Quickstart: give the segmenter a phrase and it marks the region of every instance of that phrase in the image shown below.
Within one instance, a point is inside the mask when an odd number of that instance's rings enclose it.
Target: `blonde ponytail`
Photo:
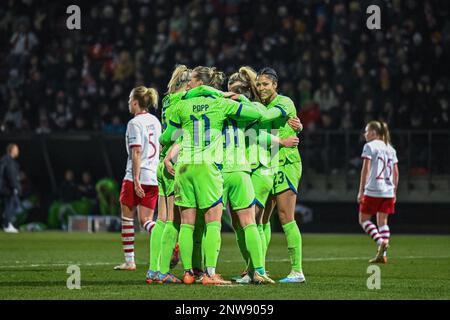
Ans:
[[[137,100],[140,108],[144,110],[148,110],[151,108],[157,109],[159,96],[158,97],[158,92],[153,88],[148,88],[144,86],[140,86],[135,88],[132,90],[132,95],[133,99]]]
[[[240,70],[229,77],[228,86],[233,85],[231,84],[238,82],[240,85],[236,88],[241,92],[237,92],[245,95],[252,101],[261,102],[256,87],[256,83],[257,73],[250,66],[244,66],[238,69]]]
[[[211,69],[211,80],[210,85],[215,88],[220,89],[225,79],[225,75],[223,72],[219,71],[214,67],[212,68]]]
[[[254,101],[261,102],[257,89],[256,85],[257,73],[254,69],[248,66],[244,66],[239,69],[239,73],[246,79],[250,86],[250,88],[252,95],[252,100]]]
[[[191,70],[184,65],[176,65],[176,66],[173,72],[170,80],[167,87],[167,94],[171,94],[176,92],[182,88],[189,82],[191,75]]]
[[[390,132],[388,126],[386,122],[380,121],[381,130],[382,136],[383,141],[388,145],[389,144],[391,144],[391,139]]]
[[[210,67],[198,66],[193,69],[193,72],[196,72],[196,75],[203,83],[205,85],[211,86],[217,89],[221,89],[225,79],[225,75],[223,72],[219,71],[214,67]]]
[[[385,142],[386,145],[391,144],[391,138],[389,129],[387,123],[380,121],[372,121],[367,124],[367,125],[370,130],[374,130],[377,135]]]

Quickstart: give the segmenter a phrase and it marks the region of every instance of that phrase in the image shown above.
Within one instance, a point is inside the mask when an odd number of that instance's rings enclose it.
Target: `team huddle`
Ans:
[[[221,91],[226,76],[215,68],[199,66],[191,70],[183,65],[177,65],[167,87],[167,94],[163,100],[161,122],[147,111],[157,107],[158,95],[153,88],[137,87],[130,92],[129,108],[134,117],[127,125],[126,142],[128,160],[120,197],[122,213],[122,242],[126,262],[114,268],[118,270],[135,270],[134,249],[134,219],[136,208],[142,227],[150,234],[150,261],[146,279],[147,283],[178,283],[191,284],[198,282],[217,285],[231,284],[216,271],[221,244],[221,221],[224,208],[230,212],[238,246],[246,266],[244,273],[232,279],[241,284],[255,283],[262,284],[275,284],[266,271],[266,256],[271,237],[270,219],[275,206],[286,237],[292,272],[278,282],[285,283],[304,283],[305,279],[302,268],[302,237],[294,217],[297,193],[302,171],[301,158],[297,147],[299,142],[297,135],[303,128],[293,102],[290,98],[277,93],[278,75],[274,69],[264,68],[258,72],[249,67],[243,67],[228,77],[228,92]],[[379,221],[385,222],[380,230],[384,237],[374,238],[379,246],[377,255],[372,262],[385,262],[389,236],[386,231],[388,214],[393,213],[393,200],[387,204],[379,198],[394,198],[398,179],[395,152],[386,139],[386,129],[375,131],[379,127],[369,125],[366,130],[370,131],[370,139],[378,141],[384,140],[382,144],[365,148],[363,156],[370,161],[363,166],[363,173],[367,175],[371,160],[384,155],[386,164],[381,174],[373,164],[374,177],[364,178],[362,193],[357,200],[361,202],[360,221],[364,229],[371,228],[369,235],[373,236],[373,224],[369,225],[372,214],[383,213]],[[179,278],[170,272],[180,259],[185,273]],[[378,198],[370,197],[379,195],[368,187],[386,191]],[[158,208],[157,221],[153,217],[157,204]]]

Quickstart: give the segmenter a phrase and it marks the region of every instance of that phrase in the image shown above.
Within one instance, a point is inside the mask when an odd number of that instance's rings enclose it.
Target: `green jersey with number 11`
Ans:
[[[173,134],[178,128],[183,128],[182,154],[179,159],[179,163],[214,163],[221,164],[223,160],[222,129],[226,119],[232,117],[250,121],[261,119],[261,113],[245,103],[240,103],[229,99],[210,96],[201,96],[190,98],[182,99],[176,106],[168,125],[168,128],[161,137],[160,142],[164,145],[170,143]]]

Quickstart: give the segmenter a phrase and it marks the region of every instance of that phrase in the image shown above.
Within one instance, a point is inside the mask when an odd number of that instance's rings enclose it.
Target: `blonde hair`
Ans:
[[[176,65],[176,66],[173,72],[170,80],[167,87],[167,94],[170,94],[176,92],[188,83],[190,79],[192,70],[191,70],[184,65]]]
[[[386,123],[382,121],[372,121],[370,122],[369,122],[367,126],[368,126],[369,130],[374,130],[377,135],[386,143],[384,144],[391,144],[391,137],[389,129],[387,123]]]
[[[261,102],[258,93],[256,86],[256,82],[257,74],[255,70],[248,66],[244,66],[240,68],[239,67],[239,71],[231,75],[228,82],[228,87],[234,83],[239,82],[241,85],[238,87],[241,92],[238,93],[244,93],[244,96],[247,91],[248,98],[253,101]]]
[[[223,85],[225,79],[225,75],[223,72],[219,71],[214,67],[210,67],[198,66],[193,69],[193,72],[196,72],[198,77],[203,83],[205,85],[207,85],[213,87],[217,89],[221,89],[222,83]]]
[[[138,101],[138,103],[141,109],[145,109],[147,110],[151,108],[157,109],[158,103],[158,92],[153,88],[148,88],[144,86],[138,86],[132,90],[132,98]]]

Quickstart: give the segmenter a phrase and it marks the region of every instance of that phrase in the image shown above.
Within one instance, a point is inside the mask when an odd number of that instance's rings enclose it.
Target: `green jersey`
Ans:
[[[272,125],[270,121],[265,121],[263,122],[254,122],[247,127],[246,135],[248,139],[248,149],[247,153],[252,169],[256,169],[260,166],[269,167],[273,167],[277,165],[277,161],[272,157],[278,153],[278,149],[282,146],[276,145],[272,145],[271,134]],[[253,105],[259,112],[263,113],[267,111],[267,108],[259,102],[253,102]],[[274,155],[270,154],[274,152]]]
[[[247,146],[245,132],[249,122],[231,118],[226,120],[225,119],[223,130],[223,145],[224,151],[223,172],[227,172],[246,171],[250,172],[251,170],[250,164],[247,158]]]
[[[173,108],[181,99],[185,99],[193,97],[204,96],[221,96],[222,92],[214,88],[207,86],[200,86],[187,91],[182,91],[175,93],[169,94],[164,97],[162,103],[163,104],[161,118],[162,128],[163,133],[167,127],[172,114]],[[160,160],[162,161],[165,157],[169,149],[173,143],[173,141],[165,145],[164,145],[160,153]]]
[[[261,160],[264,166],[269,166],[270,158],[270,153],[271,139],[269,134],[271,125],[269,120],[263,123],[256,121],[247,121],[232,115],[229,119],[225,120],[223,130],[223,143],[224,149],[223,172],[250,172],[253,167],[258,167]],[[264,116],[267,110],[265,106],[257,102],[250,102],[245,96],[241,95],[238,101],[253,107]]]
[[[164,97],[162,101],[162,106],[161,121],[163,133],[167,127],[169,119],[170,121],[172,111],[174,106],[179,102],[185,93],[186,92],[176,92],[178,93],[169,94]],[[169,148],[170,148],[173,143],[173,142],[163,146],[162,150],[160,152],[160,161],[162,161],[165,157]]]
[[[168,129],[163,134],[160,139],[161,144],[165,145],[169,143],[174,132],[179,128],[183,128],[182,154],[179,158],[178,163],[222,163],[223,159],[222,131],[225,120],[231,117],[245,121],[257,120],[261,118],[261,113],[254,108],[245,103],[241,103],[228,99],[209,95],[182,99],[175,107],[173,114],[173,118],[170,119]]]
[[[271,125],[272,129],[278,130],[278,137],[283,139],[292,136],[296,136],[297,132],[289,126],[287,121],[288,119],[296,116],[296,109],[293,102],[290,98],[280,95],[276,95],[278,96],[267,105],[267,109],[270,110],[273,108],[276,108],[280,110],[283,116],[271,121]],[[301,160],[299,152],[297,148],[281,148],[278,155],[279,161],[279,165],[283,165],[287,161],[293,163],[300,162]]]

